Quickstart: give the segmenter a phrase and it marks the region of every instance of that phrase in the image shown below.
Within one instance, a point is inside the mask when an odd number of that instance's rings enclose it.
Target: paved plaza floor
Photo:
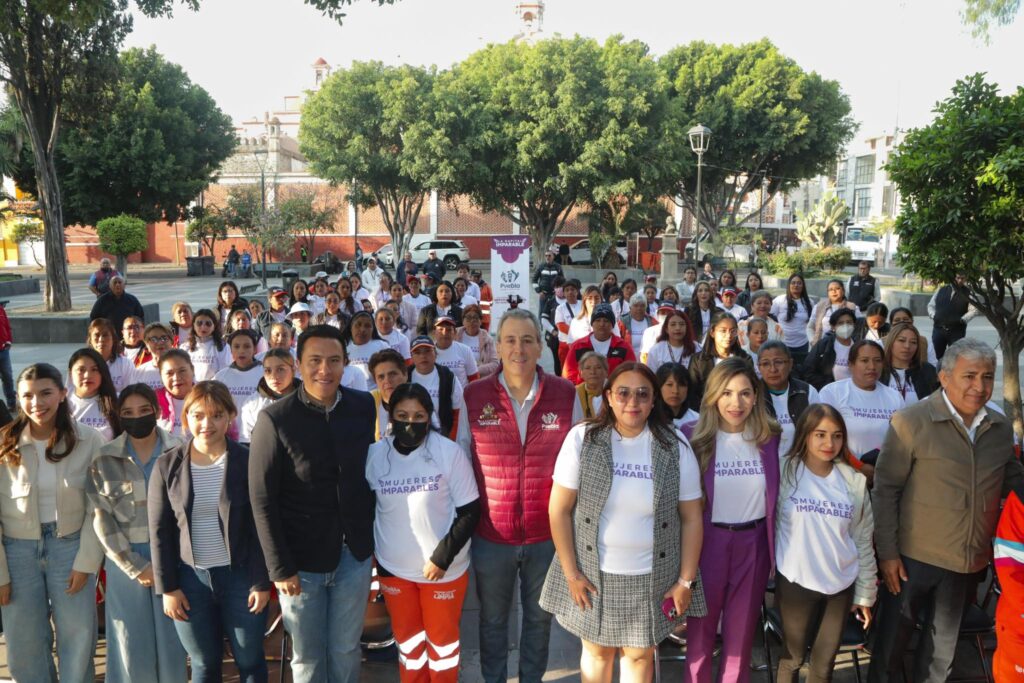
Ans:
[[[194,308],[212,307],[220,279],[213,277],[188,278],[184,276],[184,269],[144,267],[129,272],[128,290],[145,303],[159,302],[162,320],[169,319],[170,305],[179,300],[188,301]],[[549,669],[544,681],[579,681],[580,642],[556,625],[552,629]],[[478,606],[471,590],[462,619],[462,658],[460,681],[480,681],[477,627]],[[15,339],[11,357],[15,375],[29,363],[44,361],[65,370],[68,357],[81,344],[19,344]],[[969,639],[960,642],[954,674],[958,676],[982,677],[982,669]],[[365,664],[361,680],[368,682],[398,682],[397,665],[393,660],[378,662],[370,661]],[[72,273],[73,298],[76,306],[91,306],[94,297],[85,286],[89,272],[77,270]],[[666,646],[662,651],[665,658],[661,668],[661,681],[682,681],[683,663],[666,659],[681,652]],[[975,319],[970,325],[969,334],[995,345],[998,339],[994,329],[984,320]],[[15,314],[16,310],[41,305],[42,294],[11,297],[7,307],[9,314]],[[834,680],[845,683],[856,680],[849,655],[840,655]],[[268,657],[274,657],[279,651],[279,631],[267,641]],[[925,316],[914,320],[922,333],[930,337],[931,323]],[[0,642],[0,681],[6,676],[6,646]],[[102,675],[105,649],[102,640],[97,659],[98,677]],[[764,662],[764,654],[758,637],[754,653],[754,663]],[[513,645],[510,655],[510,672],[516,672],[517,653]],[[278,680],[279,663],[272,662],[271,680]],[[760,671],[753,674],[754,681],[768,681],[767,673]],[[862,673],[866,675],[869,656],[865,653],[861,658]],[[1002,380],[997,371],[996,399],[1001,397]],[[551,369],[550,353],[545,351],[543,361],[545,369]],[[224,680],[237,680],[229,666]],[[995,641],[990,638],[986,641],[989,657]],[[778,662],[778,643],[773,646],[773,661]],[[246,280],[247,285],[259,280]]]

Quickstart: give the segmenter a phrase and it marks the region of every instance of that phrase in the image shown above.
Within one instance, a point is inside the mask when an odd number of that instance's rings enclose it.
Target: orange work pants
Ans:
[[[402,683],[456,683],[458,679],[458,667],[460,656],[459,625],[468,583],[468,571],[453,581],[438,583],[418,583],[395,577],[380,577],[380,583],[399,650],[399,672]]]

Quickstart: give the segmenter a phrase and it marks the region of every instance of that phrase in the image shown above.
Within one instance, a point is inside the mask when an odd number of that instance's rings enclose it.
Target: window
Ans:
[[[874,179],[875,165],[876,158],[874,154],[858,157],[856,161],[855,176],[855,183],[859,185],[872,183]]]
[[[839,162],[838,166],[837,175],[837,180],[836,182],[839,187],[844,186],[847,182],[847,169],[848,165],[846,161],[844,160]]]
[[[869,218],[871,211],[871,193],[870,189],[857,189],[854,194],[854,199],[855,219],[859,219]]]
[[[893,204],[894,194],[894,189],[892,185],[888,185],[883,188],[882,205],[882,216],[894,216],[894,208]]]

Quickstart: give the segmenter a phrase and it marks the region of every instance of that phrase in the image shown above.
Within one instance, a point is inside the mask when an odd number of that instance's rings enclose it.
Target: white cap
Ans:
[[[312,315],[312,311],[310,307],[305,303],[301,302],[297,302],[291,306],[288,315],[289,318],[298,313],[306,313]]]
[[[319,279],[320,278],[327,278],[329,274],[325,271],[319,271],[315,273],[315,278]]]

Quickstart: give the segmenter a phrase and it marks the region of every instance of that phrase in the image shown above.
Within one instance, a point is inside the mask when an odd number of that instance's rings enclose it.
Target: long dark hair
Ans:
[[[213,331],[211,335],[213,339],[217,351],[222,351],[224,347],[220,322],[220,316],[209,309],[203,309],[196,311],[193,315],[192,325],[189,332],[189,336],[188,347],[189,351],[195,351],[197,347],[197,337],[195,331],[196,319],[202,316],[207,317],[213,321]]]
[[[366,311],[357,311],[349,320],[348,325],[343,334],[345,347],[353,341],[352,332],[355,323],[360,317],[365,317],[370,321],[371,329],[371,340],[382,340],[377,329],[373,315]]]
[[[607,427],[614,428],[616,424],[616,419],[610,404],[610,393],[615,382],[622,375],[631,372],[641,374],[651,387],[653,406],[647,420],[647,424],[654,438],[664,445],[671,445],[678,442],[679,436],[672,424],[660,395],[660,386],[654,373],[644,364],[633,361],[628,361],[620,364],[610,375],[606,383],[604,392],[603,399],[608,408],[584,422],[588,425],[587,431]]]
[[[713,359],[717,357],[717,348],[712,337],[714,329],[722,322],[728,320],[737,326],[737,333],[738,331],[738,324],[734,316],[726,311],[719,310],[711,316],[709,323],[708,328],[705,332],[705,337],[703,346],[699,354],[699,358],[708,358]],[[748,358],[749,354],[740,345],[738,333],[729,348],[729,352],[733,357]]]
[[[794,279],[799,278],[803,286],[802,288],[800,300],[804,305],[806,311],[809,317],[812,311],[812,305],[807,293],[806,282],[805,278],[800,273],[794,273],[788,278],[786,288],[785,296],[787,304],[786,322],[792,321],[797,309],[797,301],[793,299],[790,294],[790,286]]]
[[[225,287],[229,287],[235,292],[235,300],[230,304],[230,308],[234,308],[241,298],[238,288],[235,282],[230,280],[226,280],[219,285],[217,291],[217,298],[216,310],[222,313],[224,309],[229,306],[221,297],[221,292]]]
[[[120,428],[118,408],[118,395],[110,373],[109,367],[107,363],[98,352],[90,348],[81,348],[73,353],[70,357],[68,365],[68,372],[70,376],[73,367],[78,360],[86,358],[94,362],[101,376],[101,381],[97,394],[102,413],[107,420],[115,436],[120,434]]]
[[[661,395],[661,390],[663,386],[670,378],[675,380],[676,383],[689,389],[692,383],[688,369],[680,363],[671,362],[660,365],[656,373],[656,377],[657,385],[656,390],[660,399]],[[680,416],[673,414],[670,406],[662,400],[661,407],[665,413],[668,419],[672,420]],[[685,398],[682,404],[681,411],[684,415],[688,408]]]
[[[678,317],[684,320],[686,328],[683,343],[684,353],[688,356],[694,355],[695,347],[695,342],[692,321],[683,311],[676,309],[668,314],[664,320],[661,327],[661,331],[657,339],[658,342],[669,340],[668,323],[674,318]]]
[[[824,419],[832,419],[839,427],[843,436],[842,448],[833,461],[844,460],[848,449],[848,430],[842,415],[832,406],[820,403],[815,403],[808,406],[796,422],[794,439],[789,452],[783,455],[783,475],[789,478],[790,482],[795,482],[795,476],[798,463],[805,463],[808,456],[807,445],[808,438]]]
[[[56,463],[72,452],[77,444],[77,432],[66,398],[58,405],[55,421],[55,428],[47,443],[45,454],[47,461]],[[21,463],[21,455],[18,447],[21,435],[31,421],[25,412],[20,411],[12,422],[0,429],[0,461],[11,467],[19,467]],[[40,380],[51,380],[59,391],[65,389],[62,375],[56,367],[46,363],[37,363],[26,367],[19,375],[15,384],[19,385],[21,381]],[[63,442],[63,452],[58,455],[55,451],[57,444]]]

